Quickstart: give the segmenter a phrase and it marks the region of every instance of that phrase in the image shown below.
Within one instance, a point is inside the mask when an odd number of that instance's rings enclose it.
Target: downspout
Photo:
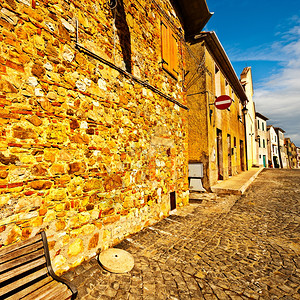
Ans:
[[[277,138],[278,152],[279,158],[280,168],[283,168],[282,159],[281,152],[281,148],[279,136],[279,131],[280,130],[276,131]]]
[[[247,137],[246,122],[246,115],[248,111],[247,107],[246,109],[246,105],[245,103],[243,108],[242,111],[244,115],[244,127],[245,143],[245,147],[246,163],[246,169],[248,172],[248,157],[247,142]]]

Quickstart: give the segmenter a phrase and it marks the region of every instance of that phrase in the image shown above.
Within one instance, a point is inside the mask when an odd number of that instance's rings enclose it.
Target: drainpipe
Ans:
[[[280,138],[279,137],[280,135],[279,130],[274,131],[276,132],[277,138],[278,153],[280,166],[279,167],[279,168],[283,168],[283,166],[281,152]]]
[[[244,126],[245,142],[245,146],[246,162],[246,170],[248,170],[248,157],[247,142],[247,137],[246,122],[246,115],[248,111],[247,107],[246,109],[246,104],[245,104],[242,110],[244,117]]]

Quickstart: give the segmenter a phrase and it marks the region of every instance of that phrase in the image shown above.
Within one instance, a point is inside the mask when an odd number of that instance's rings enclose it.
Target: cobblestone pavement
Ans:
[[[277,170],[263,170],[244,196],[217,196],[213,194],[198,194],[199,199],[160,222],[125,240],[117,246],[131,253],[136,261],[132,271],[126,274],[115,274],[104,271],[98,264],[96,259],[90,260],[64,275],[78,287],[78,299],[223,299],[300,299],[300,170]]]

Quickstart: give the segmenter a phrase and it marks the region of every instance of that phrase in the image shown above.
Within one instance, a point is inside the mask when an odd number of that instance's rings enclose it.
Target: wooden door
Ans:
[[[232,176],[232,161],[231,157],[232,159],[231,146],[231,138],[230,134],[227,134],[227,140],[228,156],[228,175],[231,176]]]
[[[218,180],[223,180],[223,158],[222,141],[222,131],[218,129],[217,130],[217,156],[218,174]]]

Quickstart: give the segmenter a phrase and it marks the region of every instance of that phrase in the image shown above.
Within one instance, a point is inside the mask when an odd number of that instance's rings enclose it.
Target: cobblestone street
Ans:
[[[78,299],[274,299],[300,299],[300,170],[269,169],[262,172],[243,196],[219,196],[207,193],[198,194],[198,200],[193,200],[189,206],[176,212],[154,226],[150,227],[127,239],[117,246],[131,253],[136,261],[132,271],[126,274],[115,274],[104,271],[94,258],[64,275],[77,286],[79,292]]]

